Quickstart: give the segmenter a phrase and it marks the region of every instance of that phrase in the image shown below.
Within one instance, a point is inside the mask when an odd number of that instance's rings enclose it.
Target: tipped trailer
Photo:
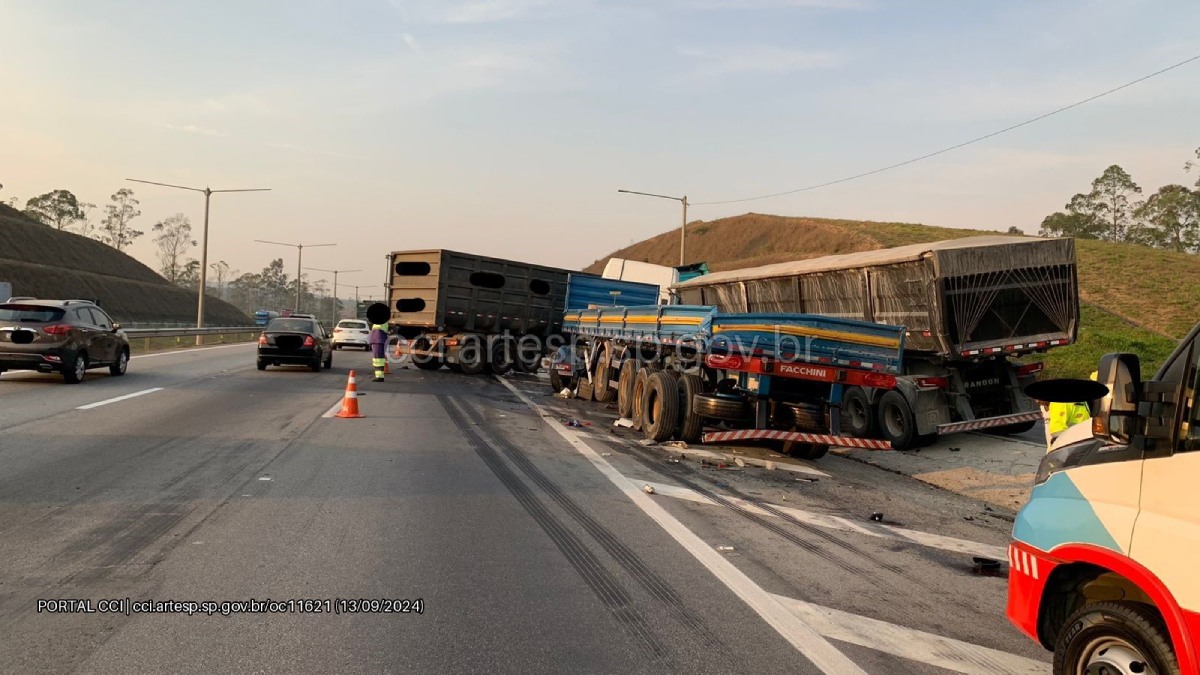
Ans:
[[[652,305],[593,309],[565,313],[562,331],[573,339],[555,353],[550,362],[551,386],[575,391],[578,396],[604,402],[616,400],[620,416],[632,419],[635,428],[654,441],[719,442],[764,439],[782,444],[786,452],[809,459],[820,458],[833,445],[889,450],[890,442],[843,436],[841,410],[845,391],[852,386],[867,386],[891,392],[904,355],[904,328],[822,316],[775,313],[722,315],[714,306]]]
[[[1075,342],[1078,333],[1079,309],[1074,240],[986,236],[825,257],[709,274],[672,286],[681,303],[714,306],[727,313],[795,312],[905,327],[906,353],[894,390],[864,385],[846,387],[842,409],[844,432],[860,438],[882,438],[900,450],[922,445],[942,434],[978,430],[1018,433],[1030,429],[1042,418],[1039,408],[1022,391],[1042,369],[1042,363],[1016,360]]]
[[[391,252],[388,257],[390,331],[400,339],[396,352],[410,355],[419,369],[435,370],[445,366],[457,372],[476,374],[486,371],[501,375],[513,370],[536,374],[548,345],[562,342],[561,329],[563,311],[619,303],[656,301],[660,291],[658,286],[611,279],[551,267],[441,249]]]

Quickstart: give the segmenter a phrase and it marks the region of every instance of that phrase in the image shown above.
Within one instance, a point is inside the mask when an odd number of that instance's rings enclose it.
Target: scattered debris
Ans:
[[[563,423],[565,426],[572,427],[588,427],[592,426],[592,423],[587,421],[583,421],[576,419],[571,419],[569,420],[564,420]]]
[[[270,481],[273,479],[269,476],[261,476],[257,479],[260,481]]]
[[[734,460],[736,465],[740,467],[745,467],[746,465],[745,461],[741,458],[739,457],[735,457]]]
[[[564,399],[569,399],[573,397],[572,393],[569,388],[564,388],[554,396]]]
[[[773,458],[782,458],[782,456],[777,454],[770,454],[769,456]]]
[[[818,482],[819,479],[814,477],[801,477],[794,480],[800,482]]]
[[[670,457],[665,460],[669,463],[676,463],[676,464],[680,463],[680,459],[676,458],[670,458]]]
[[[881,512],[873,512],[870,517],[870,520],[876,522],[882,522],[884,518],[884,514]]]
[[[655,490],[651,485],[647,484],[643,486],[643,491],[648,494],[655,494]]]
[[[601,455],[602,457],[606,457],[611,456],[612,453],[602,453]]]
[[[613,426],[617,427],[630,428],[634,426],[633,420],[628,418],[620,418],[614,421]]]
[[[775,463],[771,461],[766,461],[764,467],[768,470],[774,470],[776,469],[776,465]]]
[[[638,442],[646,447],[658,445],[658,442],[651,439],[643,439]]]
[[[716,550],[724,552],[728,552],[736,550],[731,546],[718,546],[717,545]]]
[[[1001,564],[998,560],[982,557],[974,557],[973,560],[975,573],[983,575],[995,575],[1000,572]]]
[[[714,484],[715,486],[723,488],[729,488],[729,485],[720,481],[715,481]]]
[[[952,452],[957,452],[961,451],[961,448],[959,447],[951,447],[948,449]]]
[[[670,441],[663,444],[666,446],[681,449],[687,449],[688,445],[682,441]]]
[[[969,516],[964,516],[964,520],[968,521],[972,521],[974,520],[973,516],[967,515]]]

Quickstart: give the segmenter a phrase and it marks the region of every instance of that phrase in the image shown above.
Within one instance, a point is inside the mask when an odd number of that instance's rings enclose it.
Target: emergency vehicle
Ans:
[[[1054,672],[1073,674],[1200,674],[1197,646],[1200,633],[1200,407],[1195,404],[1200,382],[1200,325],[1196,326],[1151,380],[1141,381],[1139,359],[1131,354],[1107,354],[1100,362],[1097,381],[1109,389],[1090,425],[1077,425],[1058,437],[1040,464],[1030,500],[1017,515],[1009,552],[1008,617],[1021,631],[1054,652]]]

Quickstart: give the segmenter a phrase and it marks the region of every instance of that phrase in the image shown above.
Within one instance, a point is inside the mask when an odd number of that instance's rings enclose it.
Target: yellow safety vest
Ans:
[[[1089,420],[1091,416],[1088,406],[1083,403],[1049,403],[1050,433],[1057,434],[1076,424]]]

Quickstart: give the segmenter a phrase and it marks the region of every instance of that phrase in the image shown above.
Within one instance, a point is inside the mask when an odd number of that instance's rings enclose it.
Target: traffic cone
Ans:
[[[385,360],[384,369],[384,374],[390,374],[390,367],[388,361]]]
[[[351,370],[349,376],[341,410],[334,416],[341,418],[360,418],[365,417],[359,413],[355,371]]]

